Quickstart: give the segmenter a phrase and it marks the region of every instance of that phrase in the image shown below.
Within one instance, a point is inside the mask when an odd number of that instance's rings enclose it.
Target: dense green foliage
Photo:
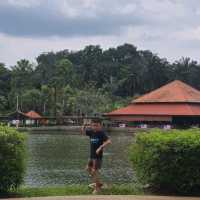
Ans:
[[[20,133],[14,129],[12,128],[6,127],[1,125],[0,128],[0,193],[15,189],[22,183],[25,169],[25,142],[25,138],[24,134]]]
[[[162,130],[153,130],[149,133],[138,134],[134,143],[131,148],[130,158],[133,163],[133,166],[136,171],[136,174],[140,182],[144,184],[149,184],[151,188],[160,191],[171,192],[175,192],[181,194],[189,194],[196,193],[200,194],[200,172],[199,168],[200,164],[200,129],[192,129],[190,130],[175,130],[167,132]]]
[[[104,50],[99,46],[94,46],[90,45],[79,51],[70,51],[66,50],[55,53],[51,52],[41,54],[36,58],[37,63],[31,63],[27,60],[20,60],[13,66],[8,69],[4,64],[0,64],[0,112],[5,113],[16,109],[16,100],[18,95],[19,101],[19,108],[25,112],[33,109],[44,115],[58,115],[81,114],[93,114],[101,112],[106,112],[127,104],[130,99],[159,87],[168,82],[177,79],[182,80],[200,90],[200,81],[199,77],[200,71],[200,65],[195,61],[193,61],[188,58],[184,58],[171,64],[165,59],[161,58],[150,51],[140,51],[134,46],[129,44],[125,44],[112,49]]]

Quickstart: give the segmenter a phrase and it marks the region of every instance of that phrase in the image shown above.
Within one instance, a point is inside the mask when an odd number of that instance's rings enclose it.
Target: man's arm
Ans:
[[[108,139],[104,142],[103,143],[96,151],[97,156],[103,149],[104,148],[108,145],[112,143],[110,139]]]
[[[82,136],[84,134],[86,134],[86,130],[87,126],[85,123],[81,128],[81,132]]]
[[[91,127],[89,124],[83,124],[83,126],[81,128],[81,134],[89,136],[90,135],[90,131]]]

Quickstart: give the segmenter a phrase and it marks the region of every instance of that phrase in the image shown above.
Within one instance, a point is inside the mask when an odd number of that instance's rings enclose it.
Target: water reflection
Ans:
[[[76,135],[56,134],[46,134],[43,133],[39,134],[30,134],[28,140],[29,154],[29,158],[27,172],[25,179],[25,185],[34,187],[45,186],[51,186],[68,184],[87,183],[89,182],[89,178],[87,174],[84,169],[88,159],[89,153],[89,139],[85,136]],[[102,172],[103,181],[115,183],[121,182],[120,183],[130,182],[134,180],[133,172],[127,157],[127,151],[128,147],[132,140],[132,136],[111,136],[112,141],[112,145],[104,152],[104,158]]]

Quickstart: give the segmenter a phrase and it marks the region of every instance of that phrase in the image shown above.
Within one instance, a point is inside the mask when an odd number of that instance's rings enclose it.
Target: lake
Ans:
[[[70,184],[76,184],[89,183],[90,180],[88,175],[85,170],[85,166],[86,166],[89,155],[89,139],[87,136],[83,136],[71,134],[51,133],[52,134],[40,133],[38,134],[29,134],[28,141],[28,165],[26,174],[24,182],[25,186],[37,187],[50,186],[56,186]],[[108,183],[128,183],[134,181],[134,176],[132,168],[130,163],[128,159],[128,148],[130,144],[133,140],[133,136],[120,134],[118,135],[111,134],[112,145],[106,148],[104,152],[104,157],[102,169],[101,168],[102,179]]]

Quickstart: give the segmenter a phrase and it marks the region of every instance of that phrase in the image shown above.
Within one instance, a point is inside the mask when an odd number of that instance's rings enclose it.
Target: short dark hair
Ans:
[[[97,123],[101,124],[102,123],[101,119],[99,119],[95,118],[94,120],[93,118],[91,122],[93,123]]]

